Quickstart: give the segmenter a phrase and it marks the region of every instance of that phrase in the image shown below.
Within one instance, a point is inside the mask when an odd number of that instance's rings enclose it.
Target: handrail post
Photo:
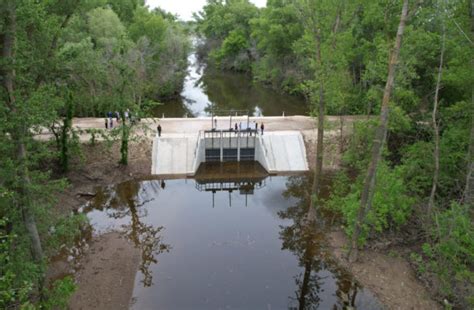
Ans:
[[[238,132],[237,137],[237,161],[240,162],[240,150],[241,152],[240,147],[240,132]]]
[[[223,162],[223,132],[221,129],[220,134],[220,162]]]

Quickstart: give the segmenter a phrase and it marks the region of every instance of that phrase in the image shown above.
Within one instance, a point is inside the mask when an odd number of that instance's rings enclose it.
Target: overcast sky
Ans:
[[[180,18],[184,20],[188,20],[192,19],[192,13],[200,11],[205,4],[207,0],[146,0],[147,5],[151,8],[160,7],[166,11],[179,15]],[[266,4],[266,0],[251,0],[249,1],[262,8]]]

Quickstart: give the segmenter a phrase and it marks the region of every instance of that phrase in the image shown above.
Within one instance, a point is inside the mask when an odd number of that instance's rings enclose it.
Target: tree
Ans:
[[[313,53],[310,57],[314,60],[312,64],[314,69],[314,78],[306,83],[309,88],[309,96],[310,100],[317,101],[317,116],[318,118],[316,160],[314,178],[312,186],[312,192],[313,198],[311,202],[310,214],[314,221],[315,203],[319,198],[319,193],[321,185],[324,148],[324,119],[326,111],[326,95],[328,88],[332,89],[336,88],[340,85],[332,76],[337,76],[338,68],[337,58],[335,57],[337,44],[336,43],[336,38],[341,18],[342,7],[333,6],[333,2],[301,1],[299,10],[305,25],[306,37],[311,36],[311,42],[314,42],[314,48],[310,49]],[[327,87],[326,81],[329,80],[334,84]],[[331,27],[333,20],[336,26]],[[330,101],[334,101],[333,97]]]
[[[256,6],[247,0],[230,0],[225,2],[218,0],[210,0],[203,8],[199,15],[195,15],[198,30],[206,39],[205,45],[200,48],[204,53],[209,55],[211,60],[221,68],[239,71],[250,71],[252,62],[254,59],[254,43],[251,39],[251,32],[250,21],[259,15],[259,10]]]
[[[428,215],[431,215],[435,202],[435,197],[437,185],[439,177],[440,167],[440,152],[439,148],[440,143],[439,128],[438,124],[437,115],[439,100],[439,94],[443,68],[445,48],[446,38],[445,22],[443,17],[442,36],[442,42],[437,79],[435,90],[434,102],[433,106],[432,117],[432,121],[434,141],[434,145],[435,145],[433,154],[434,164],[434,171],[433,178],[432,187],[429,199],[428,208]]]
[[[382,156],[382,152],[387,134],[391,93],[394,85],[396,66],[397,65],[404,31],[408,15],[408,0],[404,0],[394,48],[391,54],[387,79],[382,102],[380,118],[380,122],[376,131],[372,146],[372,156],[364,183],[364,187],[361,196],[361,201],[354,232],[351,241],[350,251],[348,255],[352,261],[357,260],[358,250],[358,239],[363,225],[367,215],[371,208],[374,191],[377,166]]]
[[[17,172],[19,180],[17,191],[19,193],[18,206],[22,211],[24,218],[24,224],[30,237],[32,254],[35,261],[41,262],[43,258],[43,252],[39,235],[32,208],[32,203],[30,193],[31,182],[28,164],[28,157],[26,141],[29,137],[27,124],[22,121],[24,113],[21,109],[21,104],[16,87],[16,66],[18,65],[15,48],[17,37],[17,3],[14,1],[7,1],[3,3],[3,8],[4,13],[2,17],[4,26],[2,45],[3,45],[2,56],[4,60],[3,70],[2,70],[6,116],[12,125],[8,130],[12,139],[16,143],[17,167]]]

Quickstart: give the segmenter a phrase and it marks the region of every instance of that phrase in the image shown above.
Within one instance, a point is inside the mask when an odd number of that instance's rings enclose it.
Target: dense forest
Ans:
[[[474,306],[474,27],[474,2],[467,0],[398,1],[394,0],[268,0],[266,8],[258,8],[248,0],[209,0],[190,25],[159,9],[150,10],[142,0],[3,0],[0,4],[0,155],[0,308],[51,309],[66,306],[75,286],[70,276],[45,284],[45,274],[52,257],[72,244],[87,221],[85,215],[57,216],[54,210],[58,194],[69,185],[64,175],[70,168],[71,156],[80,156],[79,132],[71,126],[73,117],[105,117],[108,111],[118,111],[121,124],[106,139],[116,139],[120,142],[121,165],[127,165],[128,145],[135,123],[126,121],[126,114],[141,118],[162,99],[179,95],[186,72],[192,29],[201,39],[197,49],[200,57],[216,69],[245,72],[257,83],[306,99],[318,124],[317,156],[312,191],[311,207],[317,222],[318,212],[333,212],[351,241],[347,249],[349,259],[357,261],[357,253],[380,239],[411,249],[410,259],[417,273],[447,307],[470,308]],[[335,177],[331,196],[324,200],[319,198],[323,161],[325,115],[356,115],[365,115],[364,120],[355,124],[349,141],[341,146],[343,166]],[[47,142],[33,138],[45,128],[54,133],[54,139]],[[92,142],[103,132],[90,130]]]
[[[141,0],[92,0],[88,1],[68,0],[21,1],[7,0],[0,3],[0,46],[2,53],[0,60],[0,95],[2,103],[0,110],[0,287],[0,308],[53,308],[65,306],[74,286],[70,276],[46,286],[44,279],[49,260],[74,241],[86,219],[82,214],[66,217],[57,215],[52,207],[57,203],[57,194],[67,186],[67,181],[60,176],[69,169],[70,158],[80,156],[81,148],[77,138],[80,132],[72,127],[72,117],[105,117],[108,111],[117,111],[123,125],[111,132],[111,139],[121,139],[121,164],[127,164],[128,142],[132,123],[125,121],[126,113],[139,117],[160,100],[180,93],[187,66],[187,56],[190,45],[185,26],[174,16],[158,9],[150,11]],[[41,142],[32,138],[46,128],[54,133],[55,139],[50,143]],[[92,132],[92,140],[102,131]]]
[[[472,307],[474,254],[473,199],[474,95],[473,91],[474,79],[474,4],[470,1],[323,1],[302,1],[268,0],[266,8],[258,8],[248,1],[239,0],[219,1],[210,1],[195,18],[203,43],[199,48],[199,55],[218,68],[246,72],[256,81],[283,92],[304,96],[317,116],[319,133],[324,130],[324,115],[367,115],[367,120],[356,125],[351,140],[344,147],[344,168],[337,175],[332,196],[325,203],[318,203],[318,179],[322,165],[323,135],[318,136],[318,155],[313,189],[315,205],[338,212],[347,234],[352,237],[351,256],[356,256],[357,248],[383,237],[415,249],[411,258],[421,276],[438,288],[438,294],[460,307]]]

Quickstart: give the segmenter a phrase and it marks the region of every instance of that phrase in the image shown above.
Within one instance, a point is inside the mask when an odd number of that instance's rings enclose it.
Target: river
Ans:
[[[179,98],[165,102],[154,110],[154,116],[159,117],[197,117],[210,116],[213,110],[219,115],[228,115],[231,110],[237,110],[242,114],[247,114],[255,116],[280,116],[284,113],[288,115],[308,115],[308,106],[303,98],[279,93],[258,83],[253,83],[249,75],[241,73],[219,71],[208,67],[198,60],[195,53],[191,53],[188,59],[188,73],[185,79],[182,91]]]
[[[203,166],[194,179],[130,181],[100,189],[95,198],[81,210],[87,215],[96,235],[112,230],[119,230],[140,249],[142,259],[135,281],[132,309],[380,309],[380,305],[371,293],[356,283],[350,274],[336,264],[327,248],[324,226],[307,225],[304,220],[309,206],[307,190],[312,176],[306,175],[269,177],[257,162],[228,167],[216,166]],[[321,199],[328,196],[330,189],[330,176],[325,176]]]

